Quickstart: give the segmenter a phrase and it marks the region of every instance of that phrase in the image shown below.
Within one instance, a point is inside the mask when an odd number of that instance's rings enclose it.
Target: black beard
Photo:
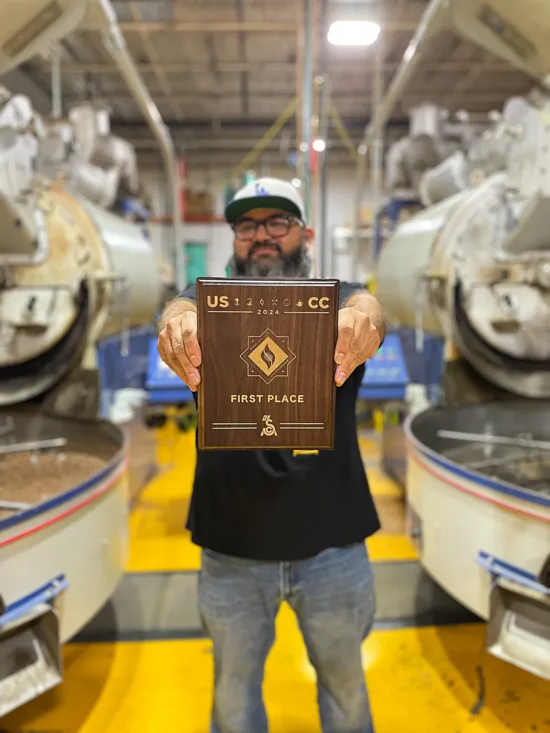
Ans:
[[[243,259],[233,255],[228,264],[230,276],[266,278],[292,278],[301,279],[310,277],[312,264],[310,255],[306,245],[305,236],[299,247],[291,253],[283,253],[275,242],[271,243],[278,248],[279,256],[275,258],[269,257],[254,260],[250,259],[256,247],[260,247],[260,243],[254,243],[249,252],[247,258]]]

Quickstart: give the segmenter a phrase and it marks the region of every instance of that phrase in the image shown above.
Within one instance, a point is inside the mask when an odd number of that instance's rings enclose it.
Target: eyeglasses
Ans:
[[[237,238],[241,240],[254,240],[258,227],[263,225],[269,237],[278,238],[286,235],[294,224],[302,224],[299,220],[293,217],[287,217],[276,215],[262,221],[250,219],[242,219],[231,226]]]

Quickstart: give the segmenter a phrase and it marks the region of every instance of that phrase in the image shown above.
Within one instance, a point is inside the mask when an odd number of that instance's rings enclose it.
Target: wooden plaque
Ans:
[[[334,351],[336,346],[339,302],[339,282],[335,280],[262,280],[199,278],[197,282],[198,338],[202,353],[201,380],[198,395],[198,449],[298,449],[305,450],[334,449],[335,371]]]

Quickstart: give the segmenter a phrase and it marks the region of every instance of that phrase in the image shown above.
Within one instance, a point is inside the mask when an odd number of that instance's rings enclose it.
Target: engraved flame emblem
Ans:
[[[288,337],[279,337],[268,328],[261,336],[248,336],[248,348],[240,355],[248,368],[248,376],[258,376],[268,383],[278,376],[284,377],[288,376],[288,367],[296,358],[295,354],[291,351],[288,342]]]
[[[269,370],[273,365],[275,361],[275,354],[270,350],[268,342],[264,348],[261,353],[261,358],[266,365]]]

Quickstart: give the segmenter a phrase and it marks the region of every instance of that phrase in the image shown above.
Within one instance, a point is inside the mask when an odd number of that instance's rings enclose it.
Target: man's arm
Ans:
[[[173,370],[192,391],[196,391],[200,382],[200,375],[198,368],[203,360],[197,337],[197,315],[195,303],[186,297],[184,292],[181,297],[169,303],[165,308],[158,322],[158,339],[157,346],[159,354],[164,362]]]
[[[359,290],[352,294],[345,304],[346,307],[352,307],[366,315],[375,327],[380,337],[380,343],[382,343],[386,334],[386,320],[381,306],[377,299],[368,290]]]
[[[341,386],[356,368],[376,354],[385,336],[386,330],[386,324],[382,309],[376,298],[366,290],[359,290],[351,295],[345,302],[339,312],[338,327],[338,338],[335,350],[335,361],[337,365],[335,379],[337,385]]]
[[[190,312],[196,312],[196,305],[191,300],[181,297],[167,304],[158,321],[157,328],[158,335],[166,326],[169,320],[173,318],[180,317],[185,313]]]

